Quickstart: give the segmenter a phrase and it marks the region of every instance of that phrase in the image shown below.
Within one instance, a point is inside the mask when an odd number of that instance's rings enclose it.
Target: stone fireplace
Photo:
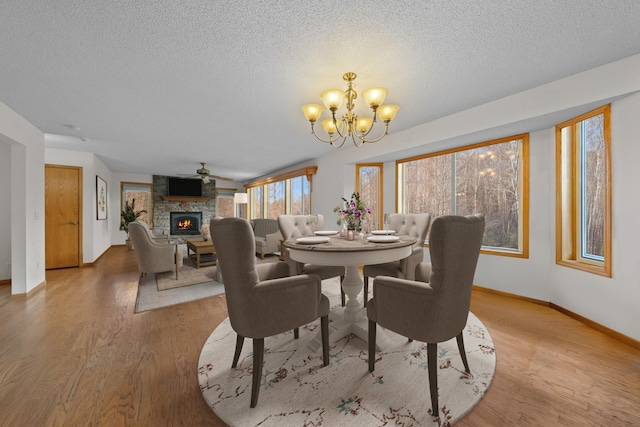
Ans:
[[[168,191],[168,178],[165,176],[153,175],[153,216],[154,232],[159,234],[180,236],[185,237],[201,235],[199,230],[203,224],[209,224],[210,219],[215,216],[216,208],[216,199],[215,182],[213,179],[209,184],[203,185],[203,197],[167,197]],[[173,222],[172,217],[173,213],[193,215],[194,214],[198,215],[196,219],[199,223],[189,227],[189,232],[184,232],[174,233],[172,226]]]
[[[202,222],[202,212],[190,212],[170,212],[170,235],[199,235]]]

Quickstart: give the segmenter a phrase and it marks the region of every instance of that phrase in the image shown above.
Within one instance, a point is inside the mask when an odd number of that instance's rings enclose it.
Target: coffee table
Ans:
[[[215,254],[215,249],[211,240],[204,241],[203,239],[192,239],[187,241],[187,256],[193,260],[196,265],[196,268],[200,268],[202,266],[215,265],[217,262]],[[210,257],[205,257],[206,261],[202,259],[202,255],[210,255]],[[194,253],[190,255],[190,251],[193,251]]]

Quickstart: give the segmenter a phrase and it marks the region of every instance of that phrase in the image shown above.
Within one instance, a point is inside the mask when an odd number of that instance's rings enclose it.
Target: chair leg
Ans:
[[[460,334],[458,334],[456,338],[459,350],[463,363],[466,372],[470,374],[470,370],[466,356],[466,353],[464,345],[463,337],[463,333],[461,331]]]
[[[328,326],[329,322],[328,315],[326,315],[321,317],[321,332],[323,351],[323,365],[328,367],[329,363],[329,335]]]
[[[427,343],[427,353],[428,373],[430,390],[432,407],[433,417],[439,417],[438,402],[437,370],[437,343]]]
[[[368,358],[369,368],[369,372],[373,372],[375,368],[375,360],[376,338],[376,322],[372,320],[369,320],[368,325],[368,350],[369,354]]]
[[[364,290],[363,294],[364,298],[364,307],[367,307],[368,293],[368,287],[369,283],[368,281],[369,277],[368,276],[364,276]]]
[[[258,338],[260,339],[253,338],[253,370],[252,385],[251,400],[250,407],[254,408],[257,404],[260,387],[264,353],[264,338]]]
[[[344,307],[346,303],[345,293],[342,287],[343,281],[344,279],[344,275],[340,276],[340,282],[341,300],[341,306]]]
[[[232,368],[235,369],[239,360],[239,357],[241,353],[243,345],[244,340],[244,336],[237,335],[236,345],[232,366]]]
[[[295,328],[294,331],[294,339],[298,339],[299,337],[299,328]]]

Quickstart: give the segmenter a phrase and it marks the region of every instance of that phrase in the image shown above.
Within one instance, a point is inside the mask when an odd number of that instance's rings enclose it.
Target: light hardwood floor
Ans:
[[[198,387],[196,367],[201,348],[213,329],[227,316],[224,295],[138,314],[133,314],[137,289],[136,257],[123,247],[113,247],[92,267],[47,271],[47,287],[28,298],[11,297],[9,286],[0,286],[0,426],[224,426],[204,402]],[[640,351],[594,330],[552,309],[521,300],[474,290],[471,309],[489,329],[497,349],[497,371],[489,391],[480,404],[457,425],[462,426],[566,425],[585,426],[640,425]],[[425,373],[425,391],[428,385]]]

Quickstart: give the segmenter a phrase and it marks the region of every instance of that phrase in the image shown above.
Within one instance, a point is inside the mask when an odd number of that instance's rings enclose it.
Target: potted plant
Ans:
[[[124,209],[121,213],[121,219],[120,230],[124,230],[127,234],[126,245],[128,249],[133,249],[133,244],[129,236],[128,227],[131,222],[135,222],[146,210],[135,211],[135,198],[133,198],[130,205],[125,199],[125,205]]]

